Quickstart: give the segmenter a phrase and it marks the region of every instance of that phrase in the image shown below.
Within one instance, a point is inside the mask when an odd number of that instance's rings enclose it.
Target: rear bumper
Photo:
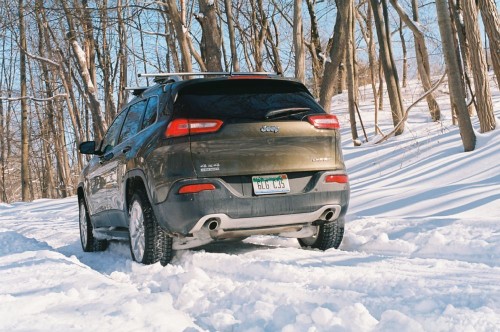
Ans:
[[[188,236],[202,229],[210,220],[218,220],[218,231],[226,231],[246,230],[248,234],[250,229],[269,229],[269,234],[273,234],[272,228],[282,228],[288,225],[302,225],[309,224],[319,219],[327,210],[333,212],[332,220],[343,217],[347,210],[350,192],[349,184],[329,183],[324,183],[324,177],[331,174],[338,174],[341,172],[320,172],[303,191],[298,193],[261,196],[242,196],[223,180],[219,178],[192,179],[179,181],[172,185],[166,200],[153,206],[160,225],[173,235]],[[178,194],[179,188],[187,184],[194,184],[197,183],[212,183],[216,189],[209,191],[204,191],[194,194]]]

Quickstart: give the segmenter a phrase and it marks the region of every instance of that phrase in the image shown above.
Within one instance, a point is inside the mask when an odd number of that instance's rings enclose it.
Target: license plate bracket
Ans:
[[[255,195],[264,195],[281,194],[290,192],[290,187],[288,178],[286,174],[277,174],[273,175],[252,176],[252,183]]]

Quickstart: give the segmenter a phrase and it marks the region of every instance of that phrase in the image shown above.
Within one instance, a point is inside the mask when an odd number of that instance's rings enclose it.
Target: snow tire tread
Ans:
[[[153,264],[159,261],[164,266],[170,262],[174,254],[172,247],[172,239],[159,225],[147,196],[142,190],[138,190],[132,197],[131,204],[134,200],[138,200],[142,208],[144,220],[145,243],[144,254],[141,263],[148,265]]]
[[[324,224],[319,226],[318,232],[316,240],[313,244],[307,244],[300,239],[298,239],[301,246],[314,248],[322,250],[327,250],[333,248],[337,249],[340,245],[342,241],[344,232],[344,228],[338,220]]]
[[[86,245],[82,244],[82,248],[84,252],[96,252],[105,251],[108,246],[108,240],[101,240],[94,237],[93,232],[93,228],[88,211],[84,198],[79,198],[79,205],[84,204],[85,213],[85,217],[87,228],[87,238]]]

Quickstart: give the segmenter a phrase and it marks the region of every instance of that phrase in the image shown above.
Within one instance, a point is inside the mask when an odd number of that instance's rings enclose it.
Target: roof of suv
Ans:
[[[289,88],[296,89],[296,91],[302,91],[310,94],[309,90],[300,82],[292,78],[286,78],[276,74],[270,73],[222,73],[224,72],[218,73],[206,72],[208,73],[170,73],[148,74],[139,74],[140,77],[153,77],[157,85],[145,87],[129,88],[134,96],[138,96],[150,89],[163,85],[172,84],[174,94],[191,86],[207,83],[223,82],[237,80],[250,80],[248,81],[261,80],[266,81],[266,86],[283,87],[283,84]],[[209,77],[181,79],[183,76],[207,76]],[[229,88],[226,84],[225,89]],[[213,89],[217,89],[216,85]],[[274,82],[270,84],[267,82]]]

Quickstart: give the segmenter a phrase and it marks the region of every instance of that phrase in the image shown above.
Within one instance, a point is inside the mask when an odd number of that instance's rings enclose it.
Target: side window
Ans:
[[[136,134],[140,130],[141,126],[141,122],[145,109],[147,100],[143,100],[131,106],[128,113],[121,131],[119,142],[122,142]]]
[[[101,152],[106,153],[112,149],[117,143],[118,139],[118,135],[122,126],[124,117],[127,113],[128,109],[125,109],[121,112],[120,112],[111,125],[108,129],[108,130],[103,139],[103,141],[101,147]]]
[[[157,115],[158,97],[154,96],[149,99],[142,124],[142,129],[146,128],[152,124],[156,121]]]

